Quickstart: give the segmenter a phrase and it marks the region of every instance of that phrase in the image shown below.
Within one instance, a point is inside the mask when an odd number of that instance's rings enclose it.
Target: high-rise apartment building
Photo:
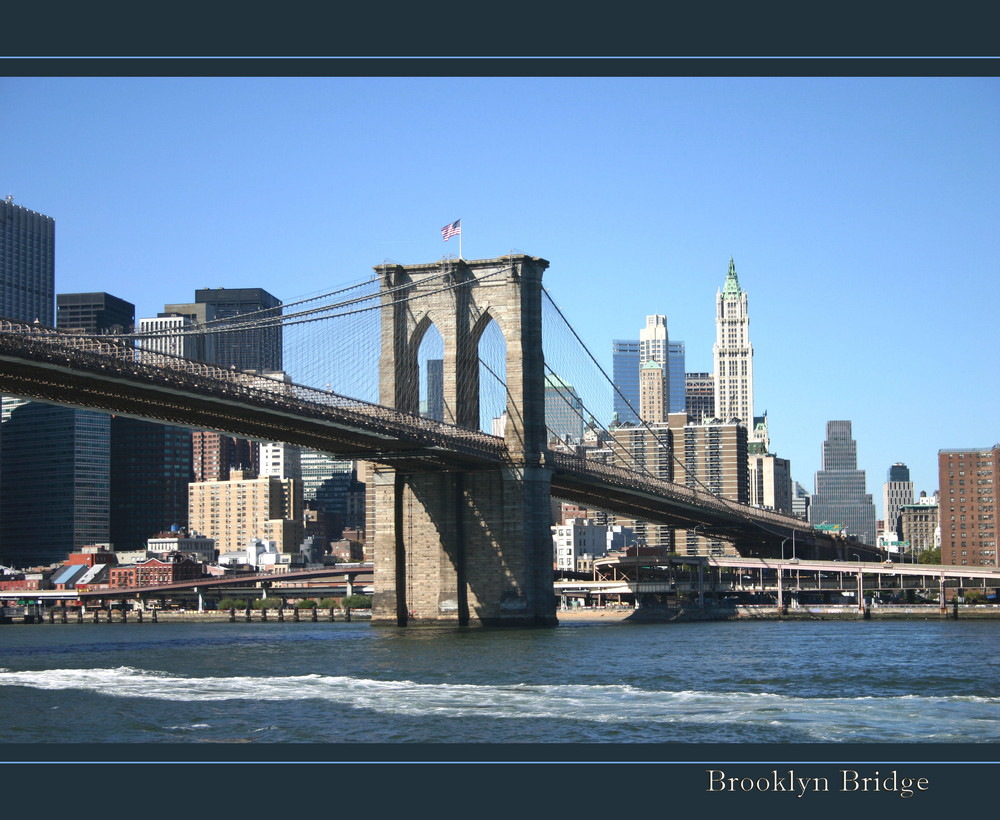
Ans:
[[[749,504],[748,438],[746,426],[741,423],[711,421],[698,425],[680,423],[684,414],[671,415],[672,439],[674,462],[674,481],[695,489],[712,492],[716,495],[744,504]],[[697,534],[695,530],[683,531],[676,532],[677,551],[687,555],[706,554],[714,555],[736,553],[733,545],[714,538],[710,539]]]
[[[624,466],[696,489],[710,492],[744,504],[749,503],[748,456],[747,430],[745,426],[735,422],[725,423],[710,421],[703,424],[689,424],[686,413],[670,413],[666,423],[654,423],[639,427],[624,426],[614,430],[609,445],[612,464]],[[614,523],[632,528],[640,545],[657,548],[664,552],[674,549],[683,554],[694,555],[732,553],[735,547],[718,539],[705,538],[694,531],[675,530],[669,526],[615,516]]]
[[[753,404],[753,350],[749,337],[749,321],[747,293],[741,289],[732,257],[724,285],[717,293],[716,332],[716,341],[713,346],[715,403],[715,415],[724,421],[737,419],[750,429],[754,423]]]
[[[292,478],[302,480],[301,450],[300,446],[279,442],[260,442],[258,454],[259,462],[258,477],[271,476],[282,478]]]
[[[691,424],[700,424],[715,417],[715,386],[712,374],[701,372],[685,373],[685,411]]]
[[[217,288],[196,290],[195,303],[213,306],[215,327],[225,326],[224,320],[235,319],[254,324],[237,331],[216,333],[214,357],[211,363],[226,367],[232,366],[239,370],[282,371],[282,347],[281,302],[275,297],[261,288]]]
[[[883,503],[884,525],[885,529],[894,533],[901,538],[900,519],[901,508],[905,505],[913,504],[914,498],[914,486],[910,479],[909,469],[905,464],[897,462],[889,468],[886,481],[883,485]]]
[[[790,473],[790,462],[770,453],[763,452],[749,454],[749,492],[751,505],[788,514],[793,514],[792,497],[792,485]]]
[[[611,431],[611,439],[608,443],[610,459],[612,464],[629,468],[654,477],[670,481],[673,477],[670,432],[668,423],[656,422],[638,426],[625,425]],[[665,555],[672,550],[674,542],[673,528],[666,525],[614,515],[614,523],[632,529],[637,544],[655,548]]]
[[[939,515],[941,534],[941,559],[943,564],[998,566],[996,526],[997,518],[997,490],[1000,485],[1000,444],[991,447],[940,450],[938,454],[939,468]]]
[[[827,421],[827,437],[822,450],[821,469],[815,475],[815,492],[811,498],[809,510],[809,521],[813,526],[823,524],[833,526],[840,525],[844,533],[854,536],[864,543],[874,546],[876,542],[876,516],[872,496],[866,493],[866,482],[865,471],[857,469],[857,445],[852,436],[852,423],[847,420]]]
[[[230,480],[193,483],[189,485],[189,509],[188,514],[190,531],[214,539],[221,554],[245,549],[250,538],[257,538],[275,542],[280,552],[296,552],[301,541],[303,525],[301,482],[293,479],[280,479],[273,476],[245,480],[241,471],[232,471]]]
[[[54,327],[54,299],[55,219],[15,204],[11,195],[0,203],[0,317],[17,321],[32,322],[37,319],[43,326]]]
[[[193,480],[197,482],[210,481],[229,481],[231,470],[240,470],[246,475],[258,475],[259,470],[258,443],[212,431],[197,431],[192,431],[192,458]]]

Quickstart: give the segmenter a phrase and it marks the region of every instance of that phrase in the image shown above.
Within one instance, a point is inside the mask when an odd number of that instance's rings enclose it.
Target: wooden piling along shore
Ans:
[[[370,619],[371,611],[367,609],[338,608],[322,609],[315,608],[307,609],[290,608],[213,610],[200,612],[193,610],[166,610],[160,609],[140,610],[61,608],[41,609],[31,606],[0,607],[0,624],[34,624],[133,623],[146,624],[187,622],[191,623],[258,622],[347,622]]]

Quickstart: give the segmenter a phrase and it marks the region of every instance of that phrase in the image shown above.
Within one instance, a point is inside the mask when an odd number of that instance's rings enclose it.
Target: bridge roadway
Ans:
[[[512,466],[503,439],[369,403],[243,371],[227,369],[136,348],[111,336],[88,337],[5,320],[0,321],[0,392],[41,401],[265,440],[282,441],[350,458],[358,458],[416,470],[441,469],[469,470]],[[603,465],[551,450],[542,457],[552,470],[551,487],[553,496],[638,519],[689,529],[697,527],[700,534],[730,540],[745,555],[777,555],[781,543],[794,535],[801,555],[846,557],[848,549],[869,558],[879,557],[875,548],[818,532],[800,519],[741,504],[625,468]]]

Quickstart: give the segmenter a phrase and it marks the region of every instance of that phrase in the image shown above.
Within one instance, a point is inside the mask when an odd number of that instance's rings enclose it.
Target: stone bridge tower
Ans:
[[[377,623],[536,625],[556,623],[552,576],[550,470],[543,464],[546,445],[541,315],[542,275],[549,262],[535,257],[515,255],[488,260],[445,260],[432,264],[377,266],[382,291],[380,379],[380,404],[416,414],[419,409],[418,349],[430,325],[437,326],[444,344],[444,421],[470,429],[480,429],[478,341],[491,320],[498,324],[506,343],[507,418],[504,438],[510,462],[502,467],[472,471],[396,469],[386,465],[372,465],[369,496],[373,516],[375,573],[373,619]]]

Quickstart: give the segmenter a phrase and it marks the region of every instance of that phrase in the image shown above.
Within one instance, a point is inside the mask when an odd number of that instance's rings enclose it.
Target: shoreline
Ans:
[[[559,624],[604,623],[657,623],[719,621],[802,620],[820,621],[907,620],[1000,620],[1000,606],[966,605],[948,608],[943,613],[937,605],[907,605],[870,607],[862,612],[852,606],[814,605],[780,609],[775,606],[691,609],[646,607],[638,609],[626,608],[570,608],[557,610],[556,615]],[[89,612],[86,618],[68,617],[65,621],[53,613],[39,620],[17,616],[0,621],[0,626],[20,624],[136,623],[140,624],[173,623],[322,623],[371,622],[371,611],[354,609],[349,616],[340,609],[332,615],[327,611],[317,611],[314,619],[312,611],[287,609],[281,610],[268,610],[265,618],[260,610],[254,610],[249,621],[242,610],[234,615],[227,611],[181,611],[131,612],[125,620],[117,610],[111,618],[103,609],[98,616]],[[438,624],[423,622],[419,626],[434,626]]]

